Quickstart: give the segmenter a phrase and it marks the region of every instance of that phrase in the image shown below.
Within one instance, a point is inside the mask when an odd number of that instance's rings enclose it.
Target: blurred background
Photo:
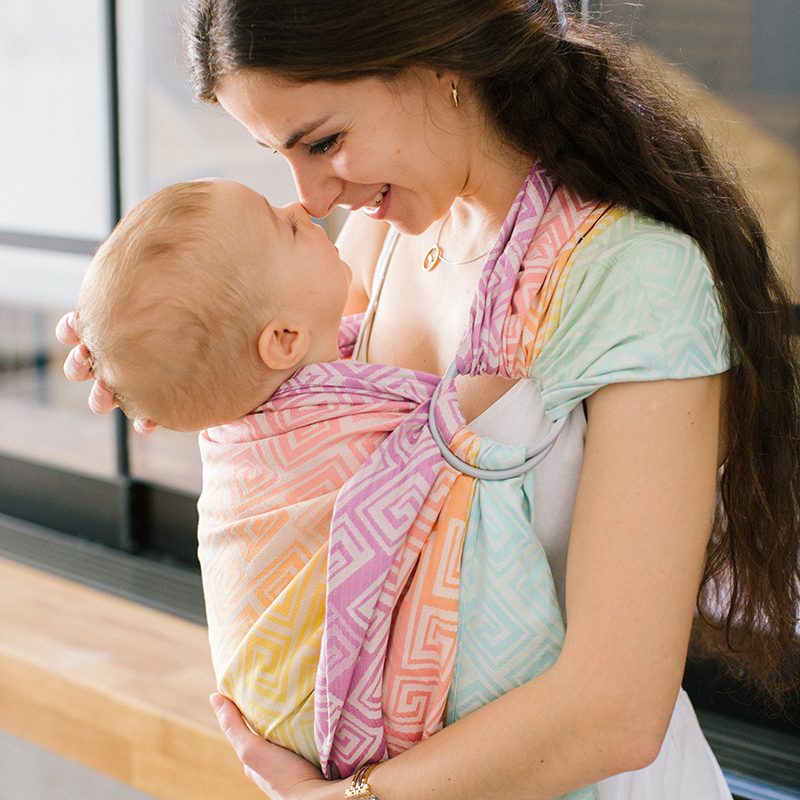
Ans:
[[[53,328],[62,314],[74,308],[81,279],[95,249],[122,214],[145,195],[171,182],[212,175],[240,180],[280,205],[296,198],[288,168],[221,111],[193,103],[182,66],[179,0],[3,0],[0,34],[0,78],[5,97],[0,124],[0,404],[0,553],[86,582],[202,623],[203,610],[195,552],[195,503],[201,484],[196,435],[160,431],[149,437],[134,436],[122,414],[95,417],[86,406],[87,386],[67,382],[60,367],[67,350],[54,339]],[[579,0],[582,12],[621,26],[678,81],[710,134],[738,165],[761,212],[794,302],[800,301],[800,4],[799,0],[644,0],[638,3]],[[333,236],[342,216],[326,221]]]
[[[182,65],[178,0],[118,0],[109,11],[108,1],[6,0],[0,44],[0,77],[7,93],[0,128],[0,334],[0,458],[10,458],[18,476],[23,462],[105,481],[123,481],[130,520],[109,520],[101,533],[79,521],[74,528],[107,543],[142,551],[159,551],[191,564],[193,546],[140,528],[156,512],[161,491],[192,499],[201,487],[195,436],[161,431],[150,437],[128,436],[125,423],[115,415],[96,417],[86,407],[87,388],[64,380],[60,365],[66,350],[52,336],[56,320],[74,306],[81,277],[98,242],[107,236],[117,217],[145,195],[169,183],[211,174],[246,182],[278,205],[296,199],[289,173],[280,158],[254,145],[248,133],[218,109],[193,104]],[[583,2],[583,11],[619,24],[643,43],[693,98],[708,131],[739,165],[761,210],[792,294],[800,300],[800,52],[795,37],[800,28],[800,4],[795,0],[646,0],[642,3]],[[33,471],[16,493],[0,490],[0,511],[62,530],[66,517],[77,511],[72,481],[64,481],[69,501],[62,510],[48,512],[30,492],[40,484]],[[52,482],[44,489],[51,503],[57,500]],[[118,523],[129,528],[119,534],[110,529]],[[137,510],[135,504],[143,499],[151,507]]]

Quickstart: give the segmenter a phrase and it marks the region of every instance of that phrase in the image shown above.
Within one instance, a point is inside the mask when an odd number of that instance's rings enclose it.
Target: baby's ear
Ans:
[[[259,337],[258,344],[258,352],[263,363],[270,369],[281,371],[292,369],[298,366],[308,353],[311,342],[310,332],[306,329],[284,327],[279,320],[274,320],[265,327]]]

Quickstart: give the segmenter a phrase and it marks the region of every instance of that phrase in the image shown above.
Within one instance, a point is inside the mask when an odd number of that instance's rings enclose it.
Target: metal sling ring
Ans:
[[[455,455],[444,441],[435,418],[435,407],[440,393],[441,381],[437,386],[431,399],[428,415],[429,427],[433,438],[439,448],[444,459],[448,464],[464,474],[474,478],[486,480],[500,480],[519,476],[527,472],[543,460],[554,446],[556,440],[567,423],[567,415],[555,421],[549,434],[539,442],[525,450],[526,460],[522,463],[515,467],[495,470],[475,467],[462,460]],[[453,379],[459,374],[454,361],[444,375],[443,380]]]

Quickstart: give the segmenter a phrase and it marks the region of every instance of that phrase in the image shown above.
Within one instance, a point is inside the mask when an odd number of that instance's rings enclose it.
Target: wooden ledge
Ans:
[[[245,776],[237,757],[219,729],[207,698],[215,688],[206,628],[6,560],[0,560],[0,728],[164,800],[265,800],[265,796]]]

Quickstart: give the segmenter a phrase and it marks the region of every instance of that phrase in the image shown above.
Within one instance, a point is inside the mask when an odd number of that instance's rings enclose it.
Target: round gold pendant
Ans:
[[[440,250],[438,246],[433,246],[427,253],[423,262],[423,269],[426,271],[432,271],[437,265],[440,259]]]

